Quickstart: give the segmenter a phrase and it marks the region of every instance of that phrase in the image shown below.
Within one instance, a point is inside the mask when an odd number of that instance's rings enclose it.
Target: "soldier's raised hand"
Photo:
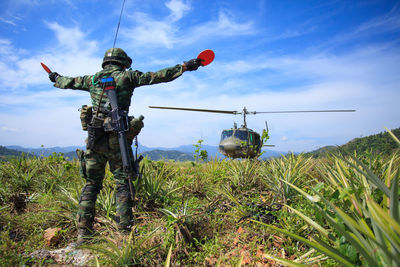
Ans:
[[[188,61],[185,61],[184,63],[185,68],[186,66],[186,70],[191,71],[197,70],[198,68],[201,64],[202,59],[199,59],[195,58],[197,59],[192,59]]]
[[[60,75],[56,72],[51,72],[50,74],[49,72],[49,77],[50,81],[54,82],[55,84],[56,80],[62,75]]]

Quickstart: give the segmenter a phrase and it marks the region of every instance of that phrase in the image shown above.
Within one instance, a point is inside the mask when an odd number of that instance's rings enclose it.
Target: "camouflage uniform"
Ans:
[[[108,132],[100,142],[91,149],[87,149],[84,154],[84,162],[81,174],[86,178],[86,184],[82,190],[79,204],[78,221],[78,231],[80,235],[89,235],[93,230],[93,224],[95,213],[95,205],[98,194],[102,188],[102,183],[104,176],[106,163],[108,162],[116,182],[117,216],[116,220],[121,230],[129,230],[132,224],[132,204],[130,200],[130,194],[129,187],[126,175],[123,171],[120,149],[117,134],[113,132]],[[131,60],[122,49],[116,48],[107,50],[103,63],[103,70],[92,75],[77,77],[56,76],[54,87],[88,91],[90,94],[93,107],[97,107],[103,90],[99,82],[100,78],[113,76],[116,83],[116,88],[119,107],[128,110],[130,105],[133,92],[136,87],[172,81],[183,74],[183,67],[179,64],[173,67],[163,69],[159,71],[143,73],[139,71],[125,70],[130,66]],[[106,109],[110,110],[108,99],[105,93],[102,98],[100,107]],[[116,61],[107,57],[107,53],[109,56],[111,52],[123,53],[121,62],[121,57],[117,57]],[[99,116],[105,117],[108,115],[102,114],[100,109]],[[131,139],[127,141],[131,144]]]

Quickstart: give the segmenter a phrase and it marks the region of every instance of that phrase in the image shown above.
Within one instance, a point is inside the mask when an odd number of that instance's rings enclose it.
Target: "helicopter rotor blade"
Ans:
[[[189,111],[205,112],[218,113],[228,114],[232,114],[236,115],[237,114],[241,114],[241,112],[234,111],[218,110],[203,109],[187,108],[171,107],[153,106],[148,106],[149,108],[164,109],[178,110]]]
[[[354,112],[357,110],[303,110],[281,111],[266,111],[262,112],[254,111],[249,112],[245,107],[243,111],[244,112],[233,111],[204,109],[190,108],[172,107],[156,106],[149,106],[149,108],[163,109],[178,110],[186,111],[207,112],[213,113],[232,114],[236,115],[241,114],[263,114],[270,113],[268,114],[277,113],[311,113],[332,112]]]
[[[268,113],[309,113],[326,112],[354,112],[357,110],[303,110],[301,111],[298,110],[294,111],[273,111],[259,112],[255,112],[251,114]]]

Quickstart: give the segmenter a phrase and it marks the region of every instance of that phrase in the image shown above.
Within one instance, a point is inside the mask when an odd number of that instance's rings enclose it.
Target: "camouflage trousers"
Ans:
[[[108,149],[87,149],[81,159],[81,175],[86,179],[86,183],[82,190],[79,203],[78,218],[78,229],[85,229],[91,231],[93,230],[93,226],[95,214],[95,204],[99,193],[103,186],[102,185],[105,173],[105,169],[107,161],[116,183],[116,200],[117,204],[116,209],[116,220],[120,230],[127,230],[129,231],[133,223],[132,206],[132,202],[130,198],[130,193],[128,181],[126,175],[123,171],[121,155],[118,140],[116,136],[112,134],[107,138],[108,145]]]

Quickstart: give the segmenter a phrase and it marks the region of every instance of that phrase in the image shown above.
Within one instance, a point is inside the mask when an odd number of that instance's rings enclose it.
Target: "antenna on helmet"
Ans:
[[[115,48],[115,45],[119,30],[120,26],[120,23],[124,7],[125,3],[125,0],[123,2],[123,4],[121,10],[119,19],[118,23],[115,37],[113,45],[113,48]]]

